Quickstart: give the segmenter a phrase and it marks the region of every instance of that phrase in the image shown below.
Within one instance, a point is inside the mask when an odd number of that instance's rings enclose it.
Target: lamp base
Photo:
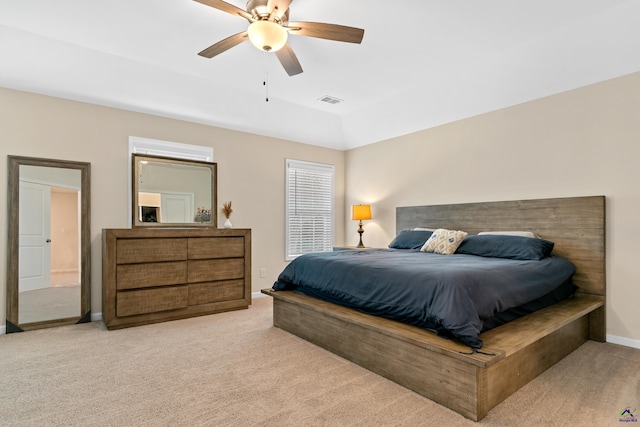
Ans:
[[[357,248],[365,248],[365,245],[363,244],[362,237],[363,232],[364,234],[363,224],[361,220],[359,223],[359,227],[357,231],[358,232],[360,236],[359,243],[356,247]]]

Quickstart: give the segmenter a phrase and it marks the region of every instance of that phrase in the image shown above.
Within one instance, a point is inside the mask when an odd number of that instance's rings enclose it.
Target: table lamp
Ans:
[[[357,248],[365,248],[365,247],[362,241],[362,235],[364,231],[363,226],[362,220],[368,220],[372,219],[371,213],[371,209],[370,205],[365,205],[359,204],[361,205],[352,205],[352,220],[359,220],[359,225],[358,232],[360,236],[359,244],[358,244]]]

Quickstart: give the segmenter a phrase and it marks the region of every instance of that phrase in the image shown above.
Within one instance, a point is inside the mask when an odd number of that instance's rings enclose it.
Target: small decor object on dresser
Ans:
[[[229,218],[233,211],[232,208],[232,203],[233,202],[230,201],[223,203],[223,207],[221,210],[226,219],[224,223],[224,228],[230,228],[233,226],[232,225]]]
[[[197,208],[196,213],[194,220],[194,222],[199,223],[207,223],[211,222],[211,210],[203,207],[199,207],[201,208]]]

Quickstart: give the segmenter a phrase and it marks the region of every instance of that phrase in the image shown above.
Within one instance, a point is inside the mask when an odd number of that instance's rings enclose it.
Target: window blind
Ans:
[[[287,159],[286,164],[286,259],[289,260],[305,253],[323,251],[331,251],[333,247],[334,202],[334,167],[335,166]]]

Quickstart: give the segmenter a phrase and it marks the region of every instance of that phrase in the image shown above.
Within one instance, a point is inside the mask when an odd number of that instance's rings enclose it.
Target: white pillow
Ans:
[[[468,234],[467,232],[461,231],[442,229],[436,229],[430,237],[421,248],[421,251],[449,255],[454,254],[457,248]]]
[[[492,231],[488,232],[479,232],[478,235],[506,235],[517,236],[535,238],[540,238],[538,235],[532,232],[526,231]]]
[[[417,231],[434,231],[436,230],[432,228],[428,228],[416,227],[417,228],[413,228],[410,230]]]

